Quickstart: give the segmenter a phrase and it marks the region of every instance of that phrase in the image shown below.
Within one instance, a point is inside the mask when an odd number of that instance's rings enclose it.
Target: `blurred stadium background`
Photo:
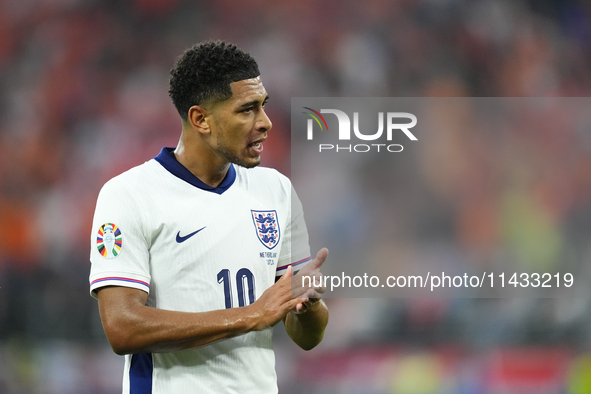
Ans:
[[[179,119],[167,96],[168,71],[177,55],[194,43],[209,38],[230,40],[255,55],[272,100],[267,109],[275,126],[266,145],[263,164],[290,174],[290,98],[300,96],[591,96],[591,2],[570,0],[461,0],[277,1],[91,0],[8,0],[0,3],[0,393],[112,394],[120,392],[123,359],[110,351],[101,327],[96,303],[88,294],[90,223],[100,186],[111,177],[156,155],[162,146],[175,146],[180,130]],[[308,354],[291,345],[281,330],[276,330],[277,368],[281,393],[470,394],[578,394],[591,393],[591,307],[588,296],[575,301],[470,299],[330,300],[331,320],[324,344]],[[547,231],[562,240],[566,251],[574,244],[575,258],[589,260],[591,251],[591,149],[580,149],[580,141],[557,128],[552,134],[525,134],[519,139],[553,158],[545,175],[527,191],[547,220]],[[457,248],[480,254],[494,234],[486,191],[458,201],[452,210],[435,207],[437,216]],[[448,144],[449,154],[467,161],[476,155],[465,150],[476,145]],[[455,176],[453,183],[463,191],[474,178]],[[534,154],[519,159],[527,166],[539,165]],[[443,194],[451,192],[434,179]]]

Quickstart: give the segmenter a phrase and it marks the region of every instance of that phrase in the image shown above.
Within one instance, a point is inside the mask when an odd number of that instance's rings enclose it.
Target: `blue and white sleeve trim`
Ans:
[[[312,258],[313,257],[309,256],[305,258],[295,262],[281,266],[278,267],[276,271],[276,277],[279,277],[286,273],[288,267],[291,265],[294,272],[298,271],[299,270],[309,263],[312,259]]]
[[[109,286],[118,286],[135,288],[149,293],[150,287],[150,278],[127,273],[123,274],[119,273],[104,273],[101,275],[97,275],[90,280],[90,293],[95,299],[97,296],[97,290],[102,287]]]

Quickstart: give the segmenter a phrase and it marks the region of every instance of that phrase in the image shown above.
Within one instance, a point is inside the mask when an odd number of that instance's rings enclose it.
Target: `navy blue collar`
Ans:
[[[172,174],[194,186],[206,191],[214,192],[220,195],[230,188],[230,187],[234,182],[236,178],[236,172],[232,163],[225,177],[218,187],[213,187],[206,184],[199,179],[178,161],[173,153],[175,148],[169,147],[164,147],[154,159],[162,165],[167,170]]]

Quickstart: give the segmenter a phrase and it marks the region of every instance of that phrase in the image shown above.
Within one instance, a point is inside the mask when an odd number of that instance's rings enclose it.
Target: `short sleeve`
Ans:
[[[149,293],[150,283],[149,256],[149,245],[145,230],[142,204],[133,192],[129,190],[123,182],[113,179],[105,184],[99,194],[92,226],[90,259],[91,263],[90,282],[90,292],[93,297],[97,297],[96,290],[105,286],[121,286],[139,289]]]
[[[291,187],[290,198],[291,201],[289,210],[290,212],[287,225],[283,235],[283,240],[277,267],[276,274],[276,280],[284,274],[287,270],[288,266],[292,265],[294,272],[299,270],[311,261],[308,232],[306,227],[302,205],[292,185]]]

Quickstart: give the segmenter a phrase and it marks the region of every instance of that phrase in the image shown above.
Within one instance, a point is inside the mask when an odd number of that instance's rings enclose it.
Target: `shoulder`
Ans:
[[[155,172],[156,172],[158,167],[156,164],[155,160],[151,159],[120,174],[110,179],[106,184],[115,183],[121,183],[130,185],[134,185],[139,182],[142,182],[148,177],[154,176]]]
[[[153,179],[158,169],[153,159],[142,164],[132,168],[112,178],[103,185],[99,194],[99,199],[101,196],[120,197],[118,198],[131,197],[134,199],[141,199],[141,196],[145,196],[148,188],[154,185]]]
[[[270,186],[285,188],[289,190],[291,187],[291,181],[284,175],[272,168],[262,167],[257,167],[248,169],[240,166],[235,166],[237,177],[242,180],[249,182],[261,183]]]
[[[291,181],[287,177],[276,170],[271,168],[261,167],[257,167],[248,169],[243,167],[236,166],[237,181],[240,186],[246,189],[251,193],[262,195],[282,201],[289,201],[292,194],[292,186]]]

